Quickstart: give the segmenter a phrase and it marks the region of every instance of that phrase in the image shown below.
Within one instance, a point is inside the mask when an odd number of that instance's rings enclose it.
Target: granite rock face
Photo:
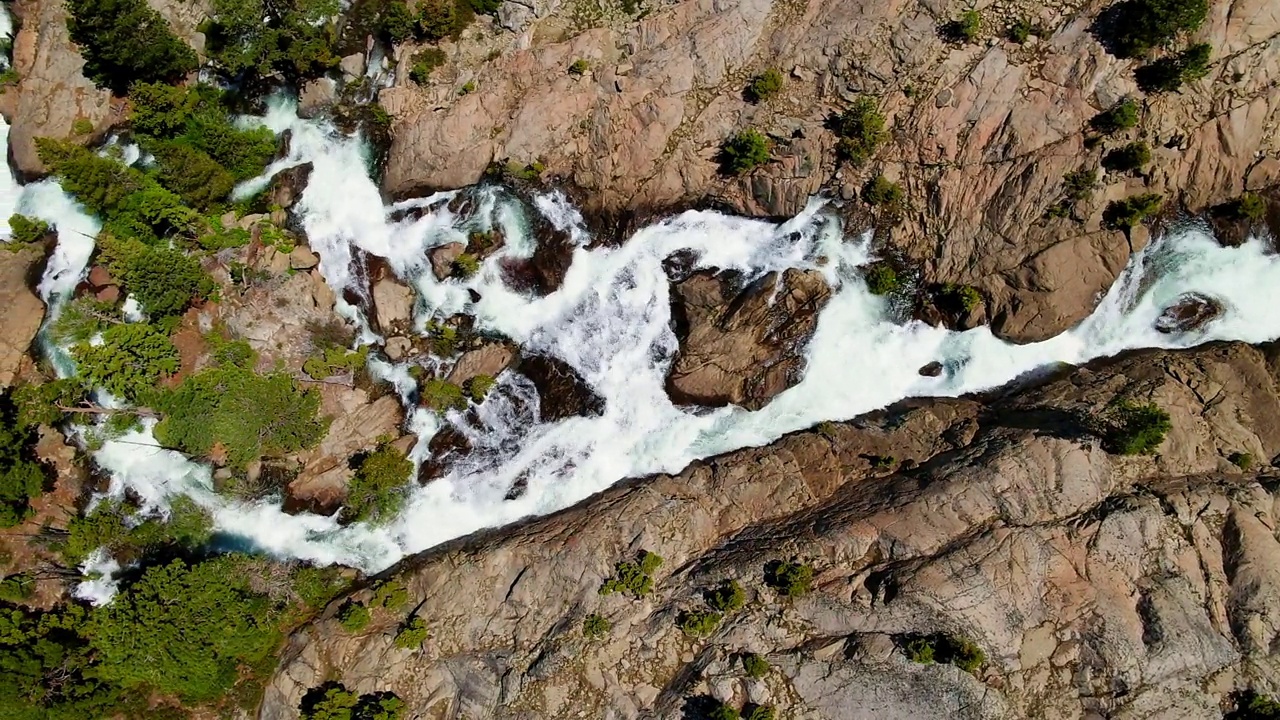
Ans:
[[[815,718],[1218,718],[1229,693],[1246,686],[1273,691],[1280,686],[1280,665],[1274,652],[1280,619],[1280,544],[1269,460],[1280,448],[1280,348],[1221,344],[1183,352],[1147,351],[1065,372],[1054,380],[982,403],[970,399],[903,402],[878,413],[693,464],[681,473],[628,480],[558,514],[462,539],[405,561],[388,572],[410,588],[413,612],[426,619],[432,634],[419,650],[398,649],[392,642],[402,614],[384,614],[355,636],[340,630],[331,612],[293,635],[259,712],[262,719],[294,718],[303,692],[332,677],[358,692],[394,690],[418,716],[475,718],[680,717],[705,699],[774,704],[787,716]],[[1088,422],[1119,398],[1155,402],[1170,412],[1172,429],[1154,457],[1108,455]],[[906,659],[903,640],[920,635],[970,639],[985,652],[985,662],[971,674],[949,664],[920,665]],[[730,579],[743,585],[747,602],[704,639],[688,638],[677,625],[682,612],[706,609],[705,592]],[[650,594],[639,599],[597,592],[619,563],[644,549],[665,557]],[[803,561],[815,569],[812,591],[790,600],[766,584],[764,567],[775,560]],[[738,655],[760,652],[772,667],[762,680],[745,678]],[[602,640],[583,637],[582,620],[595,612],[612,624]],[[1225,458],[1242,451],[1261,459],[1261,470],[1243,472]]]

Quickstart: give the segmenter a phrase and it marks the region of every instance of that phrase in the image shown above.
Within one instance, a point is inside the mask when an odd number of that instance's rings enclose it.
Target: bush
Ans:
[[[569,66],[568,70],[569,74],[577,76],[585,75],[590,69],[590,64],[587,60],[579,58],[577,59]]]
[[[781,73],[775,68],[769,68],[759,75],[755,76],[748,85],[744,93],[747,100],[753,103],[762,103],[777,95],[781,90],[784,84],[784,79]]]
[[[7,398],[0,398],[0,528],[13,527],[32,515],[30,500],[41,495],[48,479],[44,466],[34,460],[30,449],[35,441],[34,428],[18,424],[18,411]]]
[[[966,314],[977,308],[982,303],[982,297],[978,290],[972,286],[947,283],[941,288],[940,299],[947,306]]]
[[[1250,453],[1244,452],[1234,452],[1229,455],[1228,460],[1230,462],[1241,470],[1245,472],[1252,470],[1256,463],[1254,456]]]
[[[885,117],[879,112],[875,101],[867,97],[861,97],[852,106],[833,121],[833,130],[839,138],[837,149],[839,157],[855,165],[860,165],[866,162],[888,138]]]
[[[718,627],[723,618],[720,612],[696,610],[698,611],[687,611],[681,614],[678,623],[681,630],[688,636],[696,639],[705,637],[713,633]]]
[[[122,95],[132,83],[139,81],[174,81],[198,67],[195,52],[173,34],[164,18],[143,0],[68,0],[66,7],[69,14],[66,22],[70,38],[79,48],[85,62],[83,73],[100,87],[106,87]]]
[[[19,243],[28,244],[43,240],[49,233],[51,229],[48,223],[38,219],[15,213],[9,219],[12,241]]]
[[[1138,171],[1151,162],[1151,152],[1149,147],[1145,142],[1136,141],[1110,151],[1102,160],[1103,167],[1112,172],[1121,172]]]
[[[1133,196],[1123,200],[1110,202],[1104,213],[1104,221],[1111,227],[1117,229],[1127,229],[1143,223],[1147,218],[1159,212],[1162,204],[1162,196],[1149,193]]]
[[[428,627],[424,619],[419,616],[413,616],[408,622],[401,626],[395,637],[394,643],[397,648],[404,649],[414,649],[419,648],[429,635]]]
[[[582,630],[584,636],[590,639],[604,637],[611,631],[611,623],[601,615],[597,614],[591,614],[584,618]]]
[[[901,186],[887,179],[882,175],[878,175],[864,186],[862,194],[864,201],[872,205],[895,207],[901,203],[904,197],[904,192]]]
[[[1208,72],[1208,68],[1212,53],[1212,46],[1206,43],[1199,43],[1173,56],[1165,57],[1135,69],[1135,78],[1142,91],[1153,93],[1177,91],[1183,84],[1203,78]]]
[[[1096,131],[1109,136],[1138,126],[1140,108],[1137,102],[1130,98],[1126,98],[1111,108],[1096,115],[1090,121],[1090,126]]]
[[[1064,194],[1067,201],[1071,203],[1081,202],[1090,198],[1098,180],[1098,174],[1095,169],[1072,171],[1064,176]]]
[[[119,501],[103,501],[94,506],[92,512],[71,519],[61,543],[60,552],[67,565],[75,566],[81,563],[97,549],[104,548],[116,559],[126,562],[132,561],[164,548],[196,548],[208,541],[212,534],[212,519],[209,513],[185,497],[173,501],[167,519],[153,517],[140,519],[135,508]]]
[[[420,7],[418,22],[419,37],[432,42],[437,42],[446,38],[458,39],[474,19],[474,10],[467,0],[427,0]]]
[[[737,611],[745,605],[745,594],[741,585],[733,579],[722,584],[717,588],[707,593],[706,598],[708,605],[718,612],[725,613]]]
[[[339,683],[331,682],[308,691],[303,697],[300,706],[301,717],[307,720],[353,720],[353,712],[359,701],[355,693],[349,691]]]
[[[417,20],[403,0],[390,0],[382,5],[382,12],[379,21],[379,29],[382,34],[393,43],[399,44],[413,37],[417,32]]]
[[[163,444],[193,455],[207,456],[217,443],[227,450],[226,465],[241,469],[251,461],[267,454],[288,454],[315,446],[328,430],[328,420],[319,420],[320,396],[315,389],[301,390],[290,373],[277,371],[263,376],[243,367],[224,365],[203,370],[189,377],[176,389],[159,392],[150,400],[152,407],[165,417],[154,427],[155,436]]]
[[[361,632],[371,621],[371,614],[368,608],[360,602],[348,601],[339,610],[337,617],[342,628],[348,632],[353,633]]]
[[[113,395],[127,401],[134,402],[150,393],[162,377],[178,371],[179,359],[177,350],[168,337],[147,324],[142,323],[115,324],[102,333],[102,344],[81,343],[72,348],[72,355],[77,364],[79,377],[89,385],[104,388]]]
[[[29,599],[33,595],[35,587],[35,579],[31,574],[21,573],[7,576],[0,583],[0,601],[12,603],[19,603]]]
[[[946,637],[939,644],[938,661],[952,664],[968,673],[975,673],[985,663],[985,653],[973,642],[965,638]]]
[[[1006,35],[1009,40],[1018,44],[1023,44],[1027,42],[1031,35],[1034,29],[1031,23],[1024,18],[1016,21],[1008,28]]]
[[[144,247],[128,254],[121,269],[120,276],[126,290],[135,296],[146,312],[154,319],[183,313],[194,301],[207,297],[215,287],[213,281],[203,270],[197,260],[178,251],[162,248],[148,248]]]
[[[409,592],[401,581],[393,579],[382,582],[374,588],[371,604],[375,608],[381,608],[393,611],[403,608],[409,601]]]
[[[935,655],[936,649],[933,641],[927,638],[913,638],[906,643],[904,650],[909,660],[919,664],[933,664],[935,661]]]
[[[1260,223],[1266,219],[1266,201],[1258,195],[1253,193],[1245,193],[1238,198],[1222,207],[1220,214],[1231,219],[1253,223]]]
[[[770,161],[770,143],[764,135],[753,129],[749,129],[738,133],[725,141],[721,148],[720,158],[721,172],[730,175],[742,175]]]
[[[640,553],[638,560],[620,562],[615,565],[615,575],[604,582],[599,591],[600,595],[608,595],[614,593],[629,593],[638,597],[648,594],[652,589],[652,575],[664,560],[655,553],[645,550]]]
[[[372,521],[389,520],[402,510],[409,489],[407,485],[413,470],[413,463],[397,449],[387,444],[364,457],[349,484],[343,519],[350,521]]]
[[[811,588],[814,572],[813,568],[809,565],[790,562],[774,561],[766,569],[765,582],[786,597],[799,597],[808,593]]]
[[[707,714],[708,720],[741,720],[741,716],[738,710],[724,703],[719,703]]]
[[[1128,400],[1123,400],[1111,405],[1103,419],[1104,444],[1108,451],[1123,455],[1154,454],[1164,439],[1167,432],[1172,428],[1169,414],[1153,403],[1138,404]]]
[[[453,262],[451,268],[451,275],[458,278],[465,279],[472,277],[477,274],[480,268],[480,260],[473,254],[463,252]]]
[[[225,556],[191,565],[179,560],[146,569],[140,578],[107,605],[93,611],[87,633],[100,661],[99,674],[128,688],[147,689],[174,695],[192,703],[217,698],[237,681],[241,665],[254,666],[270,658],[283,638],[277,626],[279,610],[264,596],[253,591],[242,569],[243,557]]]
[[[981,16],[977,10],[968,10],[962,14],[960,18],[948,24],[946,32],[955,41],[972,42],[976,41],[981,29]]]
[[[1154,48],[1165,44],[1179,34],[1196,30],[1204,22],[1208,12],[1208,0],[1126,0],[1113,7],[1114,29],[1111,39],[1112,46],[1118,56],[1130,58],[1143,56]]]
[[[205,210],[228,197],[237,181],[234,175],[206,153],[191,145],[176,141],[147,143],[147,149],[156,159],[156,177],[163,186],[176,193],[191,206]]]
[[[763,656],[755,653],[747,653],[742,657],[743,668],[747,676],[754,679],[759,679],[764,677],[768,673],[770,666]]]
[[[871,293],[880,296],[890,294],[902,288],[903,282],[894,269],[886,263],[880,262],[869,266],[865,272],[864,278]]]
[[[160,83],[136,83],[129,89],[129,100],[131,105],[130,124],[136,133],[160,139],[168,139],[178,136],[184,131],[187,121],[192,117],[200,100],[200,94],[183,87]]]
[[[331,18],[340,11],[340,4],[331,0],[285,0],[269,3],[262,0],[214,0],[211,21],[203,26],[206,36],[206,51],[211,61],[228,76],[258,83],[277,72],[291,84],[298,86],[307,78],[319,76],[338,65],[335,42],[338,37]]]
[[[1224,717],[1224,720],[1280,720],[1280,703],[1270,696],[1260,695],[1252,691],[1244,691],[1237,699],[1235,709]]]
[[[141,173],[126,167],[112,158],[100,156],[84,147],[47,138],[37,138],[36,143],[39,157],[53,175],[59,176],[61,188],[74,196],[94,215],[110,216],[127,196],[142,188],[144,183]]]
[[[763,705],[756,705],[744,716],[746,720],[776,720],[776,712],[773,706]]]
[[[83,636],[86,611],[81,605],[70,605],[46,612],[28,612],[12,608],[0,608],[0,637],[0,666],[5,670],[0,676],[0,705],[6,717],[16,720],[72,720],[82,718],[105,718],[119,715],[118,708],[122,695],[118,685],[98,677],[92,650]]]
[[[411,80],[420,85],[426,85],[433,71],[446,62],[447,58],[444,52],[437,48],[428,48],[413,55],[410,76]]]
[[[496,383],[496,379],[488,375],[479,375],[469,380],[466,384],[468,393],[473,401],[477,403],[483,402]]]
[[[433,409],[439,413],[443,413],[450,409],[459,410],[465,410],[467,406],[467,401],[464,395],[462,388],[443,379],[431,378],[423,384],[421,395],[422,404]]]

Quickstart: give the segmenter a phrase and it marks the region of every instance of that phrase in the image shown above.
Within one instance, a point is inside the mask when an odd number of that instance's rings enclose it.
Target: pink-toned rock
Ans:
[[[495,377],[512,365],[517,356],[517,349],[512,343],[496,342],[463,353],[447,376],[448,382],[460,386],[477,376],[483,375]]]
[[[110,285],[101,288],[94,293],[94,297],[98,302],[114,304],[119,300],[121,295],[119,287],[114,285]]]
[[[28,288],[27,277],[32,267],[42,259],[39,248],[29,247],[14,251],[0,248],[0,308],[5,308],[0,315],[0,389],[11,386],[43,320],[45,308],[44,303]]]
[[[107,286],[116,284],[109,272],[104,266],[98,265],[94,265],[90,270],[87,276],[87,281],[89,285],[95,288],[102,288]]]

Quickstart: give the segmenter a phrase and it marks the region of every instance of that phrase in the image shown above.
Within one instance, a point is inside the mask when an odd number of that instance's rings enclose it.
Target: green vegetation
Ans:
[[[72,355],[76,362],[79,377],[90,386],[104,388],[114,396],[132,402],[151,393],[160,379],[179,370],[179,359],[177,349],[166,335],[148,323],[114,324],[103,332],[100,344],[80,343],[72,348]]]
[[[77,118],[72,125],[72,132],[76,135],[86,135],[93,132],[94,128],[93,122],[85,118]]]
[[[1208,14],[1208,0],[1124,0],[1113,7],[1114,21],[1109,43],[1118,56],[1128,58],[1142,57],[1153,49],[1166,44],[1182,33],[1189,33],[1199,28]]]
[[[50,226],[44,221],[15,213],[8,219],[13,242],[27,244],[42,240],[50,231]]]
[[[629,593],[637,597],[643,596],[651,592],[653,583],[652,575],[664,560],[653,552],[643,550],[636,561],[625,561],[615,564],[615,575],[607,579],[602,585],[599,591],[600,595],[607,595],[615,593]]]
[[[760,679],[767,675],[770,669],[770,665],[764,657],[755,653],[747,653],[742,656],[742,662],[744,671],[748,677],[755,679]]]
[[[577,59],[569,66],[568,70],[569,74],[577,76],[585,75],[590,69],[590,64],[587,60],[579,58]]]
[[[770,142],[764,135],[753,129],[746,129],[727,139],[721,146],[720,157],[721,172],[728,175],[742,175],[770,161]]]
[[[351,633],[358,633],[366,627],[371,620],[371,614],[369,610],[363,603],[348,601],[339,609],[337,617],[342,628]]]
[[[338,14],[341,6],[337,0],[284,0],[270,3],[263,0],[214,0],[210,21],[201,26],[207,36],[206,51],[211,62],[227,77],[256,84],[277,73],[292,84],[300,85],[303,80],[321,75],[340,64],[336,48]]]
[[[432,72],[446,62],[447,58],[444,52],[438,48],[431,47],[414,54],[411,61],[410,79],[420,85],[426,85],[429,81]]]
[[[598,614],[591,614],[584,618],[582,629],[583,634],[586,638],[591,639],[600,638],[606,636],[610,631],[612,626],[610,622],[602,616]]]
[[[1106,450],[1123,455],[1154,454],[1172,427],[1169,414],[1153,403],[1138,404],[1130,400],[1121,400],[1113,403],[1099,420]]]
[[[791,562],[773,561],[766,567],[765,582],[784,596],[793,598],[802,596],[808,593],[811,588],[814,572],[810,565]]]
[[[897,464],[897,460],[895,456],[891,455],[872,455],[868,458],[872,469],[877,470],[890,470]]]
[[[248,578],[239,571],[241,556],[225,556],[190,565],[180,560],[147,569],[140,579],[110,603],[94,612],[86,632],[99,660],[98,676],[127,688],[149,688],[191,701],[207,701],[217,698],[235,683],[241,665],[254,666],[270,659],[282,638],[277,624],[279,609],[266,597],[252,590]]]
[[[1123,200],[1110,202],[1104,213],[1104,220],[1108,226],[1117,229],[1128,229],[1143,223],[1151,216],[1159,212],[1162,205],[1162,197],[1158,194],[1148,193],[1129,197]]]
[[[686,636],[696,639],[708,636],[716,630],[723,618],[723,614],[715,611],[699,610],[692,610],[681,613],[678,622],[679,627]]]
[[[1280,703],[1269,696],[1261,695],[1250,690],[1242,693],[1236,698],[1235,708],[1224,716],[1224,720],[1280,720]]]
[[[459,410],[465,410],[467,406],[467,401],[462,388],[443,379],[431,378],[424,383],[421,390],[421,400],[422,404],[433,409],[439,413],[443,413],[450,409]]]
[[[391,579],[378,584],[374,589],[371,601],[371,607],[386,609],[390,611],[397,611],[403,608],[409,601],[409,592],[402,582],[396,579]]]
[[[457,257],[453,262],[451,268],[451,276],[464,279],[470,278],[477,274],[480,268],[480,262],[477,256],[473,254],[464,252]]]
[[[718,703],[715,707],[711,709],[707,716],[708,720],[741,720],[741,715],[738,710],[724,703]]]
[[[971,9],[963,13],[959,19],[951,22],[946,27],[946,32],[954,41],[971,43],[976,41],[981,29],[981,16],[979,12]]]
[[[1260,196],[1254,193],[1246,192],[1236,199],[1213,209],[1215,215],[1238,221],[1246,221],[1250,223],[1259,223],[1265,221],[1267,208],[1266,201]]]
[[[370,346],[362,345],[356,350],[352,351],[339,346],[331,346],[326,348],[317,356],[309,358],[303,365],[303,371],[311,377],[318,380],[345,373],[356,373],[365,368]]]
[[[1084,201],[1090,198],[1097,184],[1098,174],[1095,169],[1071,171],[1064,176],[1064,193],[1066,201],[1073,204]]]
[[[1203,78],[1208,74],[1209,64],[1212,54],[1212,46],[1207,43],[1198,43],[1174,55],[1160,58],[1135,70],[1135,78],[1142,91],[1154,93],[1176,91],[1184,84]]]
[[[21,573],[7,576],[0,583],[0,601],[12,603],[18,603],[30,599],[35,589],[35,579],[31,574]]]
[[[982,297],[978,290],[973,286],[949,283],[942,285],[938,296],[940,303],[957,311],[968,314],[978,307],[982,302]]]
[[[496,383],[496,379],[488,375],[479,375],[467,381],[466,388],[468,394],[474,402],[479,403],[485,399]]]
[[[343,516],[347,522],[366,521],[375,522],[389,520],[402,510],[408,491],[408,482],[413,470],[413,464],[402,452],[390,445],[384,445],[366,456],[361,460],[349,485]]]
[[[328,429],[328,421],[319,419],[320,397],[315,389],[300,389],[291,374],[281,371],[260,375],[244,367],[226,364],[203,370],[189,377],[176,389],[154,392],[148,403],[165,417],[154,428],[155,436],[163,444],[194,455],[207,456],[217,444],[226,450],[226,465],[241,469],[251,461],[266,455],[282,455],[315,446]]]
[[[338,682],[329,682],[310,690],[303,696],[299,709],[303,720],[403,720],[405,713],[405,704],[396,694],[389,692],[369,693],[358,697]]]
[[[979,670],[985,662],[985,653],[973,642],[965,638],[941,635],[919,636],[910,638],[903,644],[903,650],[910,661],[921,664],[949,663],[971,674]]]
[[[1105,135],[1112,135],[1136,127],[1139,121],[1140,106],[1136,101],[1130,98],[1126,98],[1109,109],[1094,116],[1090,121],[1091,128]]]
[[[769,68],[759,75],[755,76],[748,85],[744,93],[746,99],[752,103],[763,103],[775,96],[783,89],[784,79],[781,73],[776,68]]]
[[[1025,44],[1036,29],[1029,20],[1022,18],[1010,25],[1006,33],[1006,37],[1011,41],[1017,44]]]
[[[476,91],[478,85],[473,81],[467,81],[459,90],[459,96],[467,95],[471,93]]]
[[[404,624],[398,630],[394,640],[395,647],[402,649],[418,649],[430,634],[425,620],[419,616],[413,616]]]
[[[1228,461],[1243,471],[1248,472],[1253,469],[1256,463],[1254,456],[1250,453],[1244,452],[1233,452],[1228,457]]]
[[[173,34],[164,18],[143,0],[68,0],[66,24],[71,40],[77,45],[84,60],[84,75],[101,87],[109,88],[121,95],[135,81],[175,81],[198,66],[195,52]]]
[[[745,594],[743,589],[737,581],[731,580],[722,584],[714,590],[708,592],[705,599],[710,607],[719,612],[725,614],[739,610],[745,605]]]
[[[855,165],[861,165],[871,158],[878,149],[889,137],[884,116],[879,111],[874,98],[862,97],[857,100],[852,107],[834,119],[830,124],[832,129],[839,138],[837,149],[839,157]]]
[[[145,311],[155,319],[183,313],[192,303],[209,295],[214,290],[214,283],[201,267],[197,260],[178,251],[165,248],[138,246],[126,253],[116,268],[125,288],[136,297]]]
[[[904,651],[910,661],[920,664],[931,664],[935,662],[935,653],[936,649],[932,640],[925,638],[913,638],[906,643],[904,647]]]
[[[903,285],[903,281],[891,265],[884,262],[878,262],[868,267],[864,274],[864,278],[871,293],[875,295],[886,295],[898,291]]]
[[[48,479],[44,466],[35,460],[30,450],[35,441],[34,428],[19,424],[19,412],[8,397],[0,397],[0,528],[13,527],[32,515],[30,500],[41,495]]]
[[[862,193],[863,200],[872,205],[896,208],[901,204],[904,198],[904,191],[900,185],[889,180],[882,175],[877,175],[864,186]]]
[[[457,40],[474,19],[476,11],[472,3],[467,0],[428,0],[420,5],[417,37],[432,42],[436,42],[448,38]]]
[[[183,497],[173,500],[167,517],[141,517],[135,507],[124,502],[112,500],[100,501],[89,513],[70,519],[66,533],[59,538],[58,546],[66,564],[72,566],[80,564],[96,549],[104,548],[116,559],[128,561],[149,557],[167,549],[200,547],[208,541],[212,533],[212,516],[188,498]]]
[[[776,720],[777,715],[774,707],[767,705],[756,705],[744,716],[744,720]]]
[[[1135,141],[1110,151],[1102,160],[1103,167],[1112,172],[1122,172],[1139,171],[1151,162],[1151,151],[1148,145],[1142,141]]]

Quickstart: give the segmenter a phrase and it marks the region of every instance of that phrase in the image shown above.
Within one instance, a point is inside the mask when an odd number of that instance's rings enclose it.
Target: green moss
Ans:
[[[421,394],[422,403],[438,412],[443,413],[450,409],[463,410],[467,408],[467,401],[462,388],[443,379],[431,378],[423,384]]]
[[[344,519],[348,521],[385,521],[394,517],[403,507],[408,490],[408,483],[413,471],[413,463],[398,449],[390,445],[385,445],[362,458],[349,485],[344,510]],[[386,584],[387,592],[395,591],[396,595],[380,598],[375,605],[384,600],[408,598],[402,586]]]
[[[1228,461],[1240,469],[1245,472],[1252,470],[1256,463],[1254,456],[1250,453],[1244,452],[1233,452],[1228,457]]]
[[[918,664],[933,664],[935,661],[935,654],[936,650],[933,640],[926,638],[914,638],[905,643],[904,650],[909,660]]]
[[[470,278],[477,274],[480,268],[480,262],[477,256],[464,252],[457,257],[452,264],[451,269],[451,276],[464,279]]]
[[[982,302],[982,297],[978,290],[973,286],[948,283],[942,286],[939,299],[945,306],[966,314],[976,309]]]
[[[396,579],[391,579],[378,584],[374,589],[370,605],[375,608],[381,608],[393,611],[403,608],[409,601],[409,592],[402,582]]]
[[[473,401],[479,403],[483,401],[496,383],[496,379],[488,375],[478,375],[467,382],[467,391]]]

